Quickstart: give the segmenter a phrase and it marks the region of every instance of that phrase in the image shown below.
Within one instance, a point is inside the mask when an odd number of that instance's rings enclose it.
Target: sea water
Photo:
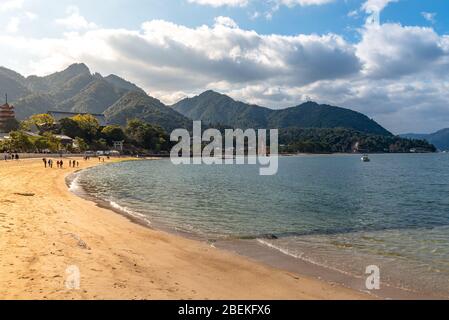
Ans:
[[[371,156],[371,163],[363,163],[358,155],[328,155],[280,157],[278,174],[273,176],[259,176],[258,166],[242,165],[174,165],[168,160],[126,162],[97,167],[83,171],[76,177],[76,184],[93,197],[107,202],[113,207],[153,225],[196,236],[213,242],[240,241],[244,246],[245,240],[294,259],[306,261],[321,267],[362,278],[367,265],[378,265],[383,283],[424,293],[429,292],[442,297],[449,297],[449,154],[386,154]]]

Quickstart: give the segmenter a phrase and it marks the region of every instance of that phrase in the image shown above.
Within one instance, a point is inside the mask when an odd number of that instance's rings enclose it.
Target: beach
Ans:
[[[66,184],[66,177],[77,170],[104,164],[95,159],[88,161],[78,159],[80,168],[68,168],[68,159],[64,159],[65,169],[45,169],[41,159],[0,162],[0,299],[188,299],[370,299],[368,295],[333,284],[267,266],[223,250],[213,248],[209,244],[181,237],[134,223],[125,217],[85,199],[80,198],[71,193]],[[66,278],[74,266],[80,271],[80,289],[67,289]]]

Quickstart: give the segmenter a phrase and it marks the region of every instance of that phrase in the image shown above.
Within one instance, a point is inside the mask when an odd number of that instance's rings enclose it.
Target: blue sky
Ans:
[[[282,108],[299,104],[309,99],[350,108],[367,114],[395,133],[409,132],[429,132],[449,126],[449,0],[171,0],[167,1],[147,0],[112,0],[106,1],[70,0],[0,0],[0,42],[9,49],[0,51],[0,64],[26,75],[35,74],[42,75],[60,70],[75,62],[84,62],[95,72],[105,74],[116,73],[138,84],[150,94],[169,104],[187,96],[195,95],[207,89],[214,89],[241,100],[274,108]],[[378,15],[380,19],[369,22]]]
[[[213,23],[216,16],[228,16],[237,22],[241,28],[252,30],[265,34],[273,34],[293,35],[301,33],[307,34],[314,33],[322,34],[331,32],[343,35],[349,39],[359,36],[355,30],[364,24],[366,16],[360,12],[355,16],[348,16],[350,12],[359,11],[364,1],[360,0],[336,0],[325,5],[293,6],[281,6],[273,12],[275,0],[269,1],[249,1],[248,5],[244,7],[221,6],[216,7],[191,3],[187,0],[169,0],[165,1],[155,0],[109,0],[106,5],[103,1],[81,0],[61,0],[57,1],[41,0],[30,1],[27,8],[50,21],[59,18],[69,5],[76,5],[88,21],[92,21],[106,28],[139,28],[143,21],[161,19],[192,27]],[[438,33],[449,33],[449,1],[443,0],[405,0],[391,3],[382,12],[382,21],[387,22],[396,22],[404,25],[425,26],[432,26]],[[50,24],[44,24],[39,28],[28,29],[30,33],[38,35],[58,34],[61,30],[52,28]],[[431,23],[423,17],[422,12],[436,13],[435,23]],[[272,11],[271,18],[265,16]],[[257,18],[253,16],[259,14]]]

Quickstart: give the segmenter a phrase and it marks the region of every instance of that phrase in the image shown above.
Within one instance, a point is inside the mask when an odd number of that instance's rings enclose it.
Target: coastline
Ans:
[[[257,237],[248,237],[212,238],[208,236],[186,231],[173,226],[169,226],[161,221],[155,221],[147,216],[113,202],[97,197],[78,186],[73,192],[78,196],[93,202],[98,206],[112,211],[125,217],[132,222],[151,229],[161,231],[179,237],[200,242],[253,261],[270,267],[326,282],[326,283],[350,289],[360,293],[366,294],[375,299],[398,299],[402,300],[411,299],[447,299],[447,297],[428,291],[424,292],[409,288],[396,286],[390,283],[383,282],[380,290],[368,291],[365,287],[365,277],[346,272],[291,253],[277,247],[269,242],[271,238]],[[90,170],[86,168],[85,170],[79,170],[68,176],[66,180],[69,187],[77,184],[73,182],[81,171]],[[139,160],[162,160],[157,158]]]
[[[80,168],[44,169],[40,159],[0,163],[0,173],[3,178],[0,182],[0,227],[5,231],[0,234],[0,289],[0,299],[370,299],[374,297],[347,288],[268,266],[226,251],[214,248],[207,244],[136,224],[125,217],[72,194],[67,188],[66,177],[73,172],[97,165],[95,159],[88,162],[80,160]],[[78,266],[81,276],[80,290],[70,290],[65,288],[66,270],[70,266]]]

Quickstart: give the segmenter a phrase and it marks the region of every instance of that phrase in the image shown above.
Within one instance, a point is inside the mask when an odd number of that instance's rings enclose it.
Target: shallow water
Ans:
[[[214,240],[239,239],[258,239],[260,245],[344,273],[363,276],[367,265],[380,266],[382,281],[402,287],[449,296],[449,156],[445,154],[371,155],[372,163],[362,163],[357,155],[280,157],[279,174],[272,176],[259,176],[257,166],[173,166],[169,160],[128,162],[93,168],[80,173],[76,180],[77,184],[90,194],[109,203],[116,208],[152,223]],[[268,235],[275,235],[279,239],[269,239]]]

